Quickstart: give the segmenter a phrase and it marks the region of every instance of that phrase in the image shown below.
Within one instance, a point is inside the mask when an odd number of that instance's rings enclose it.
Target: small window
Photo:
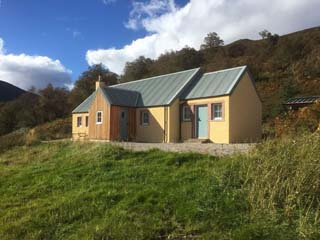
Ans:
[[[216,104],[212,104],[212,120],[221,120],[223,119],[222,108],[222,103],[214,103]]]
[[[77,118],[77,127],[81,127],[82,125],[82,117],[80,116],[78,117]]]
[[[98,124],[102,124],[102,111],[98,111],[96,117],[96,123]]]
[[[149,112],[147,111],[142,111],[141,114],[141,125],[149,125]]]
[[[183,106],[183,121],[191,121],[191,110],[189,106]]]
[[[88,127],[89,123],[89,116],[86,116],[85,121],[86,127]]]

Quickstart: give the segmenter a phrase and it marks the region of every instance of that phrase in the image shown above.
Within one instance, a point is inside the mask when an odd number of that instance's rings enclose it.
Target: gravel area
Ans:
[[[98,141],[94,141],[98,142],[122,147],[129,150],[138,151],[144,151],[152,149],[159,149],[164,151],[173,152],[195,152],[212,155],[217,156],[234,154],[235,153],[247,153],[250,149],[254,148],[255,144],[226,144],[204,143],[148,143],[126,142],[116,142]]]

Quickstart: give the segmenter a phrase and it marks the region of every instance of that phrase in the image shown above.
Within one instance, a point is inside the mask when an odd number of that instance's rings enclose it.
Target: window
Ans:
[[[183,121],[191,121],[191,110],[189,106],[183,106]]]
[[[149,112],[147,111],[142,111],[140,117],[141,117],[140,121],[141,125],[149,125]]]
[[[89,116],[86,116],[85,120],[85,124],[87,128],[89,124]]]
[[[98,124],[102,124],[102,111],[98,111],[96,117],[96,123]]]
[[[77,127],[81,127],[82,123],[82,117],[80,116],[78,117],[77,118]]]
[[[223,119],[222,108],[222,103],[214,103],[216,104],[212,104],[212,120],[221,120]]]

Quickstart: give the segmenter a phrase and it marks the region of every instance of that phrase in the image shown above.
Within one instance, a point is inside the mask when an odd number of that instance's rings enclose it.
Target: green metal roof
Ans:
[[[73,113],[83,113],[88,112],[92,103],[95,98],[96,94],[96,91],[94,92],[85,100],[77,107],[71,112]]]
[[[107,99],[110,104],[113,105],[121,106],[136,107],[138,102],[140,98],[140,93],[135,91],[131,91],[123,89],[118,88],[106,87],[101,88],[101,89],[104,95]]]
[[[232,93],[232,91],[239,81],[247,68],[245,65],[240,67],[232,68],[224,70],[208,73],[203,74],[201,78],[195,81],[182,93],[181,98],[186,100],[191,99],[228,95]]]
[[[101,91],[108,102],[113,105],[133,107],[145,107],[169,105],[178,97],[185,100],[192,99],[219,96],[226,95],[230,95],[237,84],[245,72],[247,68],[246,66],[233,68],[209,73],[199,76],[200,72],[200,68],[193,69],[149,78],[116,85],[109,87],[100,88],[92,94],[72,112],[75,113],[79,113],[88,112],[97,92]]]
[[[149,78],[115,85],[110,88],[115,88],[122,89],[139,92],[140,97],[136,107],[145,107],[166,105],[170,105],[179,95],[197,74],[200,70],[200,68],[193,69],[154,77]]]

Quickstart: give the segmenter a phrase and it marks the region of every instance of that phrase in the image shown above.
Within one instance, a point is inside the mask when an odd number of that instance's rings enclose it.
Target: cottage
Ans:
[[[179,142],[191,139],[205,139],[217,143],[255,142],[261,138],[261,101],[255,87],[251,74],[246,66],[244,66],[202,74],[200,68],[173,73],[106,87],[100,81],[96,82],[96,90],[82,103],[73,111],[72,131],[73,139],[77,140],[86,139],[100,139],[112,141],[129,141],[163,143]]]

